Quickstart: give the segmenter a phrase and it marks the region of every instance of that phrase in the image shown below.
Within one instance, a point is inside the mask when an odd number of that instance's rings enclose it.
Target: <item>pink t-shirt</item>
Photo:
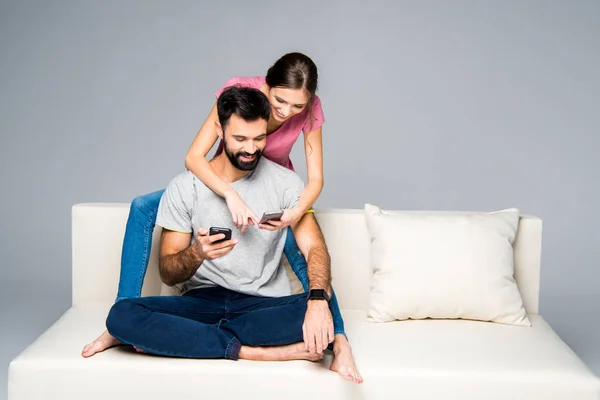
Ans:
[[[267,136],[266,146],[263,152],[263,156],[276,163],[294,171],[294,167],[289,157],[293,146],[301,132],[307,133],[317,129],[323,125],[325,121],[319,96],[315,95],[313,98],[313,119],[311,127],[308,107],[305,107],[303,111],[293,116],[284,122],[278,129]],[[260,89],[265,82],[265,77],[234,77],[226,82],[224,86],[215,93],[218,98],[224,89],[230,86],[242,86]],[[224,144],[220,141],[216,154],[221,153]]]

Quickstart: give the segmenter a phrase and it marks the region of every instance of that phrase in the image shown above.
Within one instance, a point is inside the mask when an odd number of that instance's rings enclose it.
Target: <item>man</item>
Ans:
[[[331,296],[329,254],[313,214],[309,212],[292,228],[299,248],[308,261],[309,293],[292,295],[287,275],[280,264],[287,230],[264,226],[238,233],[234,227],[225,201],[207,187],[188,170],[173,179],[163,195],[158,212],[157,225],[162,226],[159,267],[161,278],[167,285],[180,287],[182,296],[164,296],[122,300],[114,304],[107,319],[107,329],[116,342],[133,345],[139,351],[165,356],[262,360],[320,360],[329,343],[334,341],[332,320],[327,299]],[[304,185],[295,173],[260,156],[265,146],[270,106],[265,94],[255,89],[232,87],[224,91],[217,102],[221,136],[225,150],[211,161],[212,168],[222,179],[230,183],[254,210],[269,211],[295,207]],[[358,382],[362,380],[356,371],[350,349],[344,336],[332,368],[345,378]],[[224,234],[209,235],[209,227],[229,227],[234,233],[230,240],[223,240]]]

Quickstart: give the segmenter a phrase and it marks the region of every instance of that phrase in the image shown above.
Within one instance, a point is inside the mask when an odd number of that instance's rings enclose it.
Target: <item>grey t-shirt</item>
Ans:
[[[158,211],[156,224],[166,229],[193,234],[191,244],[196,241],[199,228],[224,227],[232,229],[232,237],[240,240],[226,256],[211,260],[205,260],[191,279],[178,286],[183,293],[196,288],[218,286],[250,295],[277,297],[291,294],[291,290],[285,270],[281,264],[287,229],[280,229],[272,232],[249,225],[244,233],[233,225],[231,215],[225,200],[211,190],[190,171],[185,171],[171,180],[161,199]],[[294,207],[297,203],[304,185],[297,174],[267,159],[262,157],[254,171],[231,185],[251,209],[260,217],[263,212],[279,210]]]

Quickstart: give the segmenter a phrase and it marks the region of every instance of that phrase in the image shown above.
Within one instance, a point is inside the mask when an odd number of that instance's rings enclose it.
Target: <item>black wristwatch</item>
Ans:
[[[326,300],[328,303],[330,299],[327,293],[324,289],[311,289],[308,296],[308,300]]]

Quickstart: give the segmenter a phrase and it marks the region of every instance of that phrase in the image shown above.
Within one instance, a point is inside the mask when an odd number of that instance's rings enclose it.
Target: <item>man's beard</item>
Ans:
[[[235,154],[229,151],[226,140],[223,137],[223,143],[224,151],[233,166],[238,169],[244,171],[251,171],[255,169],[260,159],[262,154],[262,150],[257,150],[254,154],[250,154],[246,152],[242,151],[235,153]],[[252,156],[254,155],[254,159],[248,162],[241,160],[241,156],[247,157]]]

